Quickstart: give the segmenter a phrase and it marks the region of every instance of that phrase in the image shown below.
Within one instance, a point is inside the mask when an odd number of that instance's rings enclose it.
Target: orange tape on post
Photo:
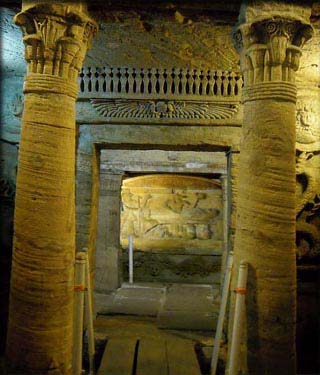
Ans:
[[[75,285],[74,288],[75,291],[86,291],[87,289],[85,285]]]
[[[234,291],[235,293],[243,295],[247,294],[247,289],[243,288],[235,288]]]

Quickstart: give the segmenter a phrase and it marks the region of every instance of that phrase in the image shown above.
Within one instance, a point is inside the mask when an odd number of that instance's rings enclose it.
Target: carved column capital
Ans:
[[[269,12],[260,14],[256,12],[253,18],[252,13],[245,14],[244,21],[240,23],[233,33],[234,43],[240,54],[240,59],[241,67],[244,77],[245,86],[249,87],[264,82],[284,82],[295,83],[295,71],[298,70],[302,46],[312,37],[313,29],[307,20],[299,16],[291,9],[291,12],[279,11],[275,5],[274,9],[269,9]]]
[[[97,30],[97,24],[85,13],[83,4],[79,2],[69,3],[50,2],[46,3],[38,2],[25,2],[22,11],[16,15],[14,19],[15,23],[21,27],[23,34],[23,39],[25,46],[25,57],[28,67],[28,74],[42,74],[60,77],[75,84],[87,50],[90,46],[91,41]]]

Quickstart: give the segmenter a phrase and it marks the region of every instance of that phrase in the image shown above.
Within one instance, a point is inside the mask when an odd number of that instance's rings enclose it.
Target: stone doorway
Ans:
[[[218,311],[222,256],[223,252],[222,196],[219,178],[227,173],[227,160],[225,152],[149,150],[101,150],[100,165],[100,185],[98,231],[96,266],[96,301],[97,313],[104,314],[113,313],[153,316],[157,316],[159,325],[164,327],[206,329],[214,327]],[[164,176],[169,179],[178,172],[183,174],[187,180],[214,181],[220,194],[219,211],[220,218],[219,227],[220,232],[215,243],[201,249],[191,248],[181,249],[173,249],[173,253],[144,250],[135,252],[135,262],[136,276],[134,284],[128,284],[127,263],[126,236],[120,237],[121,191],[122,182],[137,179],[153,179],[148,173]],[[183,275],[183,264],[192,260],[197,267],[195,274]],[[174,272],[169,272],[165,264],[169,259]],[[200,226],[198,231],[205,230]],[[196,304],[197,311],[193,310]],[[200,211],[204,211],[200,206]]]

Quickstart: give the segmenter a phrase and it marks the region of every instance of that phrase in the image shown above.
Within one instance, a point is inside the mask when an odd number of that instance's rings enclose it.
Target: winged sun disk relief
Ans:
[[[160,118],[183,119],[214,119],[212,120],[228,119],[232,118],[238,111],[240,105],[232,104],[204,102],[193,103],[195,102],[173,101],[148,101],[104,99],[91,99],[91,104],[101,116],[112,118],[145,118],[156,119]]]

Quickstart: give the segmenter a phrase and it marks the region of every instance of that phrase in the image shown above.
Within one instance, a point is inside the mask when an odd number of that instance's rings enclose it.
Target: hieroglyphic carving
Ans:
[[[221,230],[221,211],[222,199],[220,186],[207,179],[200,179],[208,181],[208,187],[189,187],[185,185],[188,179],[192,181],[192,177],[176,176],[177,180],[182,179],[181,187],[175,186],[171,188],[166,185],[167,174],[155,177],[150,175],[149,179],[157,179],[157,186],[148,186],[147,180],[144,187],[135,186],[129,180],[129,187],[125,182],[122,191],[122,202],[123,210],[121,216],[121,241],[124,246],[129,234],[133,234],[138,248],[142,250],[150,250],[150,248],[160,250],[181,247],[196,247],[201,246],[201,241],[209,241],[205,244],[210,247],[210,241],[219,241],[222,235]],[[139,178],[135,178],[137,182],[139,185]],[[165,186],[162,186],[163,180]]]
[[[112,99],[91,99],[91,103],[101,116],[112,118],[147,118],[154,119],[158,118],[175,119],[212,119],[216,120],[223,119],[231,119],[238,111],[240,105],[208,102],[168,101],[162,100],[157,101],[141,100],[126,100],[120,99],[116,100]]]

